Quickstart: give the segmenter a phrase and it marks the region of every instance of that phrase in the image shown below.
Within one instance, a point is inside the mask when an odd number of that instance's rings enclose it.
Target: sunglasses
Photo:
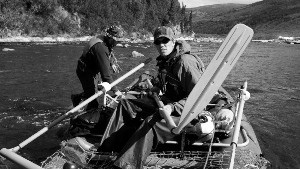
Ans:
[[[157,39],[154,43],[155,45],[166,44],[171,40],[167,38],[163,38],[161,39]]]

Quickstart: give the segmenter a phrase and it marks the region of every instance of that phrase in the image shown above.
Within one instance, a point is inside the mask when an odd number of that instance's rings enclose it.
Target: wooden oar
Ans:
[[[209,65],[193,89],[188,97],[184,107],[178,127],[175,128],[173,132],[178,135],[184,127],[193,119],[200,113],[202,112],[214,95],[220,87],[223,82],[247,46],[250,42],[253,36],[253,30],[247,26],[243,24],[238,24],[232,28],[232,29],[219,49]]]
[[[43,128],[39,131],[27,139],[22,142],[17,146],[11,149],[12,151],[16,152],[21,148],[22,148],[40,136],[46,132],[51,128],[56,125],[64,119],[68,117],[72,114],[76,112],[89,103],[95,99],[100,96],[107,91],[111,89],[111,87],[115,86],[116,85],[135,72],[141,68],[152,60],[152,58],[148,58],[148,59],[131,70],[116,80],[110,84],[109,83],[105,83],[104,88],[96,93],[92,96],[81,103],[51,123],[47,126]]]

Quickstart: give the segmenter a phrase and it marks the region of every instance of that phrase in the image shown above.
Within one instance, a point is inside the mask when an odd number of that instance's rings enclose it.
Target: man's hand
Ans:
[[[118,64],[112,64],[111,66],[113,70],[113,73],[118,73],[122,70]]]
[[[160,113],[162,117],[164,117],[162,113],[167,113],[165,114],[171,115],[172,111],[172,106],[170,105],[165,105],[164,107],[159,109],[159,113]]]
[[[149,89],[149,84],[145,81],[143,81],[139,83],[138,86],[139,88],[144,90]]]

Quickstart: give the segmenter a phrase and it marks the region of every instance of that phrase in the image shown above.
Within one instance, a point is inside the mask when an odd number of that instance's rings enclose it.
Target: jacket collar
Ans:
[[[168,65],[169,65],[173,64],[176,59],[181,55],[183,54],[190,53],[191,49],[190,45],[185,41],[181,40],[175,42],[174,50],[169,55],[165,57],[161,56],[161,55],[156,58],[157,62],[157,66]]]

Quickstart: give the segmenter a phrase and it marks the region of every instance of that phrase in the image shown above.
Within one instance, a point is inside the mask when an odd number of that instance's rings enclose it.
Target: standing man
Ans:
[[[97,89],[97,84],[95,84],[95,80],[96,76],[100,76],[103,82],[113,83],[112,72],[118,72],[119,68],[116,63],[116,59],[113,54],[112,51],[116,44],[117,43],[116,38],[120,38],[124,35],[122,28],[117,26],[111,26],[105,30],[104,34],[94,37],[88,42],[84,48],[81,56],[78,61],[76,73],[81,83],[84,92],[82,94],[72,95],[71,98],[74,106],[78,105],[82,99],[86,99],[93,95]],[[90,110],[96,108],[98,108],[98,104],[97,100],[94,100],[88,104],[86,110]],[[115,86],[111,89],[116,95],[120,95],[122,93]]]

